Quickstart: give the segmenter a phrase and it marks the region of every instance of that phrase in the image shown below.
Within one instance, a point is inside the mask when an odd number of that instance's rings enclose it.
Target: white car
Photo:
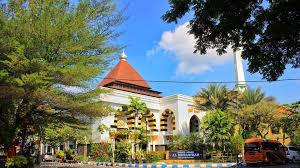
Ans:
[[[287,158],[291,160],[292,162],[299,161],[300,159],[300,151],[294,146],[287,146],[286,148],[286,152]]]

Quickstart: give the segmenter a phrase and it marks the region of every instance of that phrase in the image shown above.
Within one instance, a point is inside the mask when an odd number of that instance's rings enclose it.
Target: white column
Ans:
[[[236,82],[236,86],[240,91],[244,91],[246,87],[246,85],[244,73],[242,60],[241,56],[242,50],[242,48],[237,48],[234,52],[234,58],[235,68]]]
[[[46,144],[45,147],[45,154],[48,154],[48,144]]]
[[[43,155],[44,148],[44,144],[40,142],[40,155]]]
[[[155,151],[155,141],[153,141],[153,151]]]
[[[149,143],[147,143],[147,151],[150,152],[151,151],[150,147],[151,149],[151,144]]]
[[[135,145],[133,141],[131,144],[132,145],[131,150],[132,154],[134,154],[134,149]]]

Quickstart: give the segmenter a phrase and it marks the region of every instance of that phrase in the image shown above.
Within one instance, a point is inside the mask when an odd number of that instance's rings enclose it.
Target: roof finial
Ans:
[[[120,60],[126,60],[127,58],[126,54],[125,53],[123,48],[123,52],[119,55],[121,56],[119,56]]]

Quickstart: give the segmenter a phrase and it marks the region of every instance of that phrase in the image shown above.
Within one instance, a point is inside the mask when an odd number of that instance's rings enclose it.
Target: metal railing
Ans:
[[[216,162],[239,162],[240,159],[238,154],[226,153],[221,153],[217,154],[211,154],[211,161]]]

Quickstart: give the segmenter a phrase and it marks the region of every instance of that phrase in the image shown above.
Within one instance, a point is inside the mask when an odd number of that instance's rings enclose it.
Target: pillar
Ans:
[[[236,86],[240,91],[244,91],[246,89],[246,85],[244,73],[242,59],[241,55],[242,51],[242,48],[237,48],[234,52],[234,60],[235,66],[236,82]]]

